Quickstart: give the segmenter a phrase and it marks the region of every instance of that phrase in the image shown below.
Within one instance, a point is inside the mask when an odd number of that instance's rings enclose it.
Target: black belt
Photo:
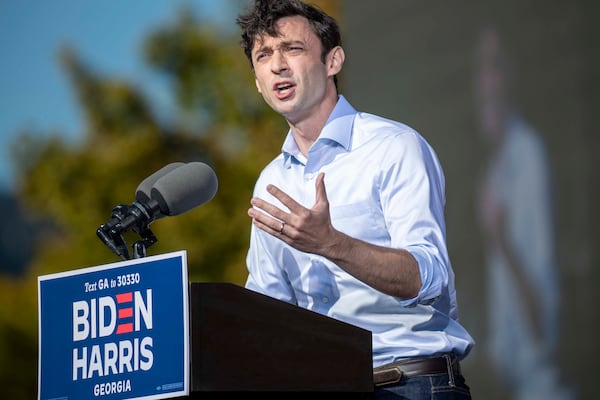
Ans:
[[[404,377],[413,377],[419,375],[424,375],[446,373],[460,373],[460,366],[456,356],[448,354],[442,356],[427,358],[418,358],[403,360],[387,364],[374,368],[373,373],[373,381],[375,386],[382,386],[397,383]]]

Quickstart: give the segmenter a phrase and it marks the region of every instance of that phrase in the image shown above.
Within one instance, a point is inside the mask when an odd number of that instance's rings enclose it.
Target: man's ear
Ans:
[[[327,66],[330,77],[331,76],[337,75],[341,70],[343,66],[345,59],[345,52],[341,46],[337,46],[330,51],[327,58]]]
[[[255,77],[255,84],[259,93],[262,94],[262,92],[259,84],[257,79]]]

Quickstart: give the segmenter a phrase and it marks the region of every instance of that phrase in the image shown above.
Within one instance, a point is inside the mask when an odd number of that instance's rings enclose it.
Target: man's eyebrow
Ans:
[[[300,40],[289,40],[285,41],[282,41],[280,45],[281,46],[288,47],[292,45],[304,45],[305,43],[304,41]]]
[[[284,40],[279,43],[276,47],[277,48],[285,47],[289,47],[293,45],[305,45],[305,42],[301,40]],[[269,45],[265,45],[263,41],[263,44],[255,50],[258,52],[268,50],[272,50],[273,46]]]

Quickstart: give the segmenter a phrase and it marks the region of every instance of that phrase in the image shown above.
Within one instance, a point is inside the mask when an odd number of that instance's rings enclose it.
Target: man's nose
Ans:
[[[282,51],[275,51],[271,60],[271,68],[274,73],[280,73],[284,71],[288,70],[288,66],[287,59],[285,55]]]

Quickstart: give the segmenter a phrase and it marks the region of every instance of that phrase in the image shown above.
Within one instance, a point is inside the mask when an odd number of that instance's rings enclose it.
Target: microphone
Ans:
[[[155,182],[162,177],[175,169],[180,167],[185,164],[182,162],[175,162],[168,164],[155,172],[142,181],[138,186],[135,193],[135,200],[142,202],[146,202],[150,200],[151,196],[151,189]]]
[[[142,190],[136,193],[136,201],[129,207],[128,214],[111,229],[111,236],[134,228],[146,226],[156,219],[165,216],[173,216],[181,214],[190,210],[211,200],[216,193],[218,185],[216,174],[208,165],[200,162],[192,162],[178,166],[167,166],[152,175],[142,182]],[[171,170],[156,180],[150,190],[150,199],[144,191],[148,182],[166,168]]]
[[[123,232],[134,230],[142,235],[147,246],[157,241],[147,226],[153,221],[164,216],[173,216],[181,214],[190,210],[211,200],[217,192],[218,182],[215,172],[206,164],[199,162],[191,162],[189,163],[171,163],[157,171],[142,181],[136,191],[136,199],[130,206],[120,205],[114,209],[110,220],[98,228],[97,235],[116,255],[128,257],[126,245],[122,236]]]
[[[169,216],[173,216],[181,214],[190,210],[211,200],[217,192],[218,186],[218,181],[215,172],[206,164],[199,162],[190,162],[178,168],[157,180],[151,188],[151,199],[156,200],[162,213]]]

